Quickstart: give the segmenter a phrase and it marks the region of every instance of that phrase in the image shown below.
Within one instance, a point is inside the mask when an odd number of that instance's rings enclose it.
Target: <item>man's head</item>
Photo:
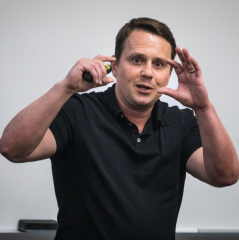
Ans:
[[[170,43],[171,47],[171,59],[174,59],[176,55],[175,46],[176,48],[176,43],[172,33],[168,27],[163,23],[157,20],[149,18],[139,18],[135,19],[132,19],[121,28],[116,37],[115,54],[116,60],[117,58],[117,64],[120,60],[121,56],[124,46],[125,41],[130,34],[131,33],[135,30],[143,31],[157,35],[162,37]]]
[[[176,54],[175,51],[176,44],[172,34],[167,26],[159,21],[147,18],[142,18],[138,19],[133,19],[120,30],[116,38],[116,47],[115,56],[117,60],[112,63],[112,72],[117,80],[115,89],[116,97],[121,107],[126,107],[130,109],[144,111],[151,108],[161,95],[157,92],[159,88],[167,86],[171,73],[171,66],[167,63],[166,59],[174,58]]]

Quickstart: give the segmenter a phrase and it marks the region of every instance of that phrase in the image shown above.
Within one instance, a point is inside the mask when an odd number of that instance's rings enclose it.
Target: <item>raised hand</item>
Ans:
[[[91,59],[87,59],[83,58],[77,61],[77,62],[70,71],[66,77],[63,81],[65,84],[66,89],[67,89],[73,92],[83,92],[95,87],[103,86],[115,81],[114,78],[110,77],[106,77],[107,72],[104,66],[103,62],[112,62],[116,60],[116,58],[108,56],[98,55],[95,58]],[[84,71],[85,71],[89,72],[92,76],[93,78],[93,82],[88,82],[82,79],[82,75]]]
[[[178,86],[177,91],[166,87],[159,88],[158,93],[165,94],[172,97],[184,105],[191,108],[195,110],[199,109],[201,110],[205,110],[209,107],[210,103],[205,85],[203,81],[202,76],[201,70],[199,65],[195,59],[191,57],[187,49],[182,50],[178,47],[176,47],[176,52],[180,59],[182,63],[182,65],[175,61],[171,59],[167,59],[167,63],[173,67],[178,77]]]

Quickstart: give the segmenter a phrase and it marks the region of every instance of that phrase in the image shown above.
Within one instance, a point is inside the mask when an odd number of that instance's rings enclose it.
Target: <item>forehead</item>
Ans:
[[[134,52],[145,54],[145,55],[153,57],[158,57],[171,58],[171,46],[169,42],[162,37],[154,34],[143,31],[138,30],[134,30],[128,37],[125,41],[124,48],[122,55],[129,55]]]

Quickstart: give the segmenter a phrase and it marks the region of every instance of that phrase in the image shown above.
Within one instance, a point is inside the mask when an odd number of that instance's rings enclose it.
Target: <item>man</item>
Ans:
[[[238,159],[235,149],[212,104],[209,100],[199,65],[186,49],[181,50],[177,47],[172,34],[165,24],[149,18],[133,19],[120,30],[116,38],[115,56],[111,57],[99,55],[93,59],[80,59],[70,71],[64,80],[58,83],[44,95],[24,109],[10,122],[4,131],[0,144],[0,152],[12,162],[27,162],[51,158],[55,189],[59,208],[58,219],[59,227],[55,239],[158,239],[175,239],[176,222],[181,203],[186,171],[198,179],[216,187],[221,187],[233,184],[238,181]],[[83,92],[94,87],[105,85],[114,80],[106,76],[103,61],[111,62],[113,74],[117,80],[116,84],[104,92],[78,95],[77,92]],[[167,94],[195,111],[196,119],[190,109],[179,110],[176,106],[169,108],[166,104],[158,100],[162,94]],[[173,66],[178,76],[178,90],[166,89]],[[93,82],[89,83],[82,79],[83,71],[88,71],[93,77]],[[183,66],[173,60],[177,52]]]

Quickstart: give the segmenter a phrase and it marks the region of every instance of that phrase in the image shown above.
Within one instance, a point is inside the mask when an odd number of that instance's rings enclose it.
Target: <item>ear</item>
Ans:
[[[111,62],[112,72],[113,76],[116,77],[117,77],[117,65],[115,61],[113,62]],[[112,55],[112,57],[115,57],[115,55]]]

